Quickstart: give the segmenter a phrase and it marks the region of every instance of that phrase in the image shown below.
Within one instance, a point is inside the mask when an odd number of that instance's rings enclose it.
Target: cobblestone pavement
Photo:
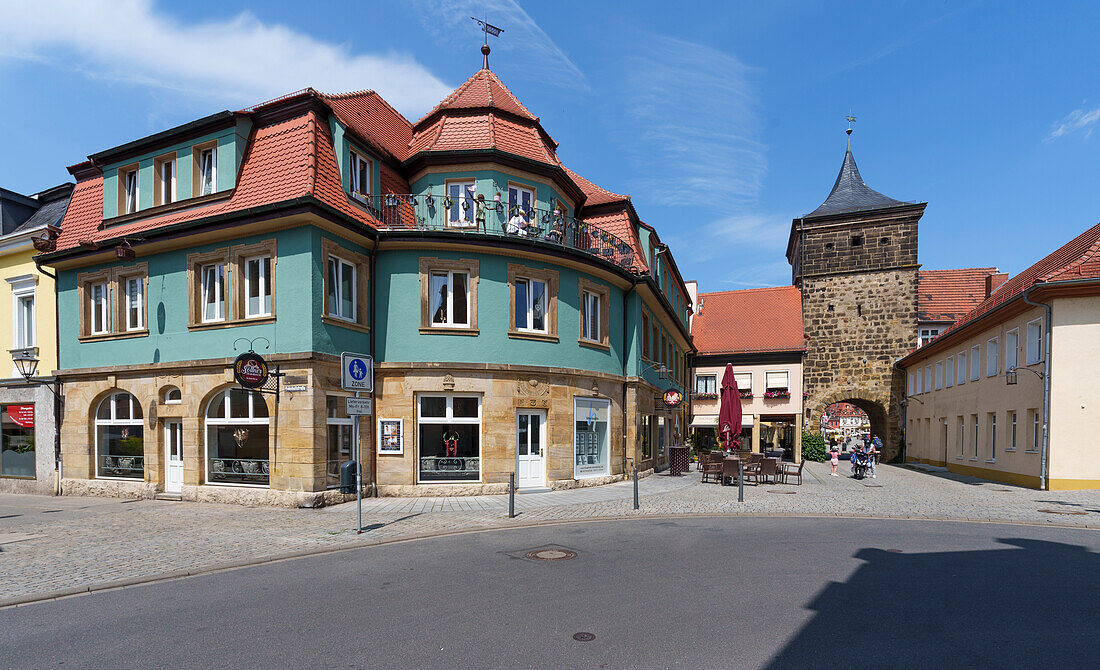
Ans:
[[[633,511],[631,482],[587,489],[516,495],[516,519],[507,518],[508,496],[367,499],[363,504],[364,533],[354,533],[355,503],[315,510],[90,498],[0,495],[0,605],[242,565],[283,557],[448,533],[548,523],[624,517],[678,515],[809,515],[972,520],[1100,528],[1100,491],[1043,492],[943,473],[880,465],[878,478],[860,481],[828,475],[827,465],[808,463],[802,487],[793,484],[745,486],[745,503],[737,503],[737,488],[700,483],[698,472],[679,478],[657,475],[640,480],[640,510]]]

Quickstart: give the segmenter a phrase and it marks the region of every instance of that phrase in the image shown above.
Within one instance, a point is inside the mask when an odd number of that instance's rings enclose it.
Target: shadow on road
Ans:
[[[808,606],[817,614],[766,666],[775,669],[818,667],[1100,667],[1100,599],[1094,587],[1081,588],[1100,573],[1100,555],[1076,545],[1025,539],[999,539],[1014,549],[904,554],[881,549],[863,549],[854,555],[865,562],[846,583],[830,583]]]

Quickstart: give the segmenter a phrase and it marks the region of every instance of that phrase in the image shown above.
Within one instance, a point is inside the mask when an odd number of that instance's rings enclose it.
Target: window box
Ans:
[[[741,399],[751,399],[755,396],[751,390],[740,390],[739,395]]]
[[[791,395],[789,389],[766,389],[764,396],[766,399],[779,398],[790,398]]]
[[[694,399],[707,400],[714,400],[719,398],[719,394],[712,392],[697,392],[693,394]]]

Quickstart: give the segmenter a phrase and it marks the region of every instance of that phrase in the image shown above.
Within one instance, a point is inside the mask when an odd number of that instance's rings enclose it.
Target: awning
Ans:
[[[712,428],[716,427],[718,418],[717,415],[697,415],[692,418],[690,425],[692,427],[703,427]]]
[[[754,424],[754,415],[750,414],[742,414],[742,427],[752,427]]]

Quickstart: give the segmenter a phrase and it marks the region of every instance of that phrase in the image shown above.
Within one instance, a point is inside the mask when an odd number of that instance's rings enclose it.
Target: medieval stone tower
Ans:
[[[869,188],[861,177],[849,145],[839,174],[827,199],[809,215],[793,220],[786,256],[793,269],[793,283],[801,289],[807,352],[804,364],[804,387],[809,395],[804,404],[811,429],[819,431],[822,411],[832,402],[847,401],[863,409],[870,417],[872,432],[881,436],[886,447],[883,461],[895,456],[902,426],[900,401],[904,398],[904,378],[893,366],[896,360],[913,349],[917,337],[918,223],[927,204],[897,201]]]

